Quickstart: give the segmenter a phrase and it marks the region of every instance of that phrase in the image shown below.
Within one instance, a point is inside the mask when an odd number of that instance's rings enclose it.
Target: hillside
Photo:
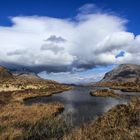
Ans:
[[[59,83],[55,81],[50,80],[46,80],[39,77],[35,74],[31,73],[23,73],[16,75],[11,72],[7,69],[1,66],[0,69],[0,96],[5,97],[5,92],[7,95],[7,92],[11,94],[14,99],[17,100],[17,99],[22,101],[23,99],[40,96],[48,96],[52,95],[52,93],[60,92],[61,91],[68,90],[70,87]]]
[[[120,65],[116,68],[109,72],[105,74],[104,78],[98,83],[98,85],[103,86],[108,86],[116,88],[118,87],[119,89],[119,87],[124,88],[131,88],[129,89],[133,88],[138,89],[140,88],[140,65],[128,64],[124,64]]]
[[[64,108],[64,105],[60,103],[56,102],[45,104],[38,103],[30,106],[29,106],[23,103],[26,99],[44,96],[50,96],[56,93],[57,93],[68,90],[72,87],[65,85],[64,85],[54,81],[42,79],[35,74],[31,73],[23,73],[14,74],[9,70],[1,66],[0,69],[0,109],[1,107],[0,114],[0,140],[16,140],[27,139],[25,140],[41,139],[45,137],[58,137],[64,133],[60,132],[61,128],[63,128],[63,120],[56,117],[56,115],[60,113]],[[59,128],[58,126],[54,124],[59,124]],[[59,130],[54,132],[54,130],[58,130],[57,129]],[[46,131],[43,130],[48,130]]]
[[[13,78],[13,76],[11,72],[7,69],[4,67],[0,66],[0,81],[11,79]]]
[[[128,64],[121,64],[123,65],[119,65],[118,67],[107,73],[105,75],[102,81],[105,82],[111,81],[114,82],[135,82],[140,81],[140,65]]]

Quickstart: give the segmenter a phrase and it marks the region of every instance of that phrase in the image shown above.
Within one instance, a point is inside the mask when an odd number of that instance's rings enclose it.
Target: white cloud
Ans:
[[[87,14],[100,11],[99,6],[98,8],[95,4],[91,3],[88,3],[82,6],[78,9],[78,12],[83,14]]]
[[[43,66],[46,71],[48,70],[47,67],[64,67],[68,67],[68,70],[72,70],[74,68],[79,69],[90,68],[96,65],[112,64],[117,63],[135,63],[136,61],[140,63],[140,37],[139,35],[135,37],[133,33],[126,32],[126,27],[125,25],[127,20],[121,18],[117,16],[106,13],[98,12],[90,13],[83,14],[81,13],[77,15],[75,20],[69,19],[63,19],[48,17],[31,16],[29,17],[13,17],[10,19],[14,24],[10,27],[0,26],[0,63],[6,63],[25,66],[30,67],[39,67]],[[124,51],[125,53],[123,57],[116,58],[116,56],[120,51]],[[95,8],[95,5],[88,5],[82,8]],[[58,71],[64,71],[59,69]]]
[[[124,47],[124,50],[126,46],[127,48],[129,44],[134,41],[134,34],[132,33],[121,31],[123,32],[116,32],[110,35],[105,37],[105,38],[102,42],[98,44],[98,47],[96,51],[96,52],[100,51],[98,52],[102,51],[101,52],[105,51],[104,52],[108,51],[108,52],[115,49],[120,50],[118,49],[123,49]]]

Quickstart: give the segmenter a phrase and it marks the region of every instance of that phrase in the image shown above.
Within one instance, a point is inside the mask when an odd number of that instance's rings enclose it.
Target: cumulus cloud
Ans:
[[[73,21],[73,19],[63,19],[50,17],[30,16],[31,17],[23,16],[9,18],[14,25],[8,27],[0,26],[0,63],[3,64],[19,66],[28,67],[34,70],[41,71],[57,72],[76,71],[90,69],[98,65],[118,64],[123,63],[140,63],[140,35],[136,36],[132,33],[128,32],[126,26],[127,20],[112,14],[101,12],[88,12],[93,10],[97,6],[89,4],[90,5],[85,5],[79,9],[80,11]],[[115,57],[123,50],[124,55],[119,57]]]
[[[101,52],[99,51],[104,52],[110,51],[116,49],[124,49],[122,48],[126,49],[124,48],[129,46],[128,45],[132,42],[133,42],[134,38],[134,34],[133,33],[125,32],[121,31],[123,32],[116,32],[108,36],[106,36],[102,42],[98,44],[98,48],[97,48],[96,52]]]

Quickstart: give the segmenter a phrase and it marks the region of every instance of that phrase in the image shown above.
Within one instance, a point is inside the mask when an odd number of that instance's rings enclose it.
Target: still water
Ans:
[[[62,114],[68,123],[73,123],[71,124],[77,126],[79,125],[85,123],[83,122],[88,122],[92,120],[93,120],[107,111],[114,106],[118,104],[125,103],[127,102],[127,99],[123,98],[124,99],[120,98],[104,97],[96,97],[90,96],[89,92],[92,90],[96,90],[96,88],[86,87],[75,87],[74,89],[57,94],[52,95],[54,96],[46,97],[39,97],[26,100],[25,103],[26,105],[30,105],[36,103],[44,103],[55,102],[59,102],[64,104],[65,108]],[[120,95],[122,93],[118,91],[117,91]]]

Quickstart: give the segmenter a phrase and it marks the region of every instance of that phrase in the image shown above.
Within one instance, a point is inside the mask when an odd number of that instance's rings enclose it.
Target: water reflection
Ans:
[[[30,105],[34,103],[43,103],[56,102],[60,102],[64,104],[65,108],[64,112],[62,114],[69,124],[70,123],[71,123],[75,125],[79,125],[84,122],[87,122],[94,119],[98,116],[102,115],[105,112],[109,110],[112,106],[122,103],[126,103],[126,101],[125,99],[117,98],[119,99],[108,97],[91,97],[89,93],[91,89],[91,87],[76,87],[75,89],[58,94],[48,97],[39,97],[31,99],[25,101],[25,104]]]

